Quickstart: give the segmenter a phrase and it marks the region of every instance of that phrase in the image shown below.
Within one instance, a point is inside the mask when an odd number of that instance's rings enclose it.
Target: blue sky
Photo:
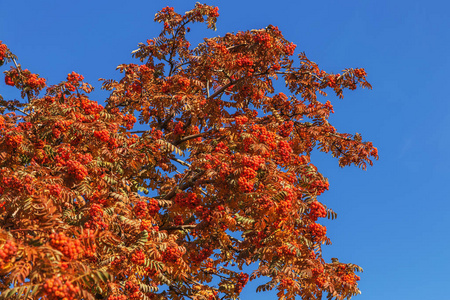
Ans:
[[[330,181],[330,188],[320,200],[338,212],[338,220],[325,222],[334,245],[324,247],[325,257],[337,257],[344,262],[353,262],[364,268],[360,285],[363,294],[354,298],[359,300],[448,298],[450,232],[450,197],[448,193],[450,169],[449,147],[450,103],[447,91],[450,66],[450,20],[448,16],[450,5],[447,1],[394,1],[390,0],[364,1],[349,0],[297,1],[228,0],[207,2],[219,6],[218,32],[208,31],[202,26],[192,26],[192,40],[199,42],[204,37],[223,35],[227,32],[263,28],[270,24],[278,26],[287,39],[297,44],[297,51],[303,51],[323,69],[336,73],[347,67],[364,67],[374,90],[359,90],[346,93],[344,100],[328,97],[336,107],[331,122],[340,132],[361,133],[364,139],[372,141],[379,148],[380,160],[365,172],[351,166],[341,170],[332,157],[314,153],[313,161]],[[154,12],[170,4],[179,12],[191,9],[196,1],[115,1],[16,1],[3,2],[0,23],[0,39],[10,47],[24,67],[42,75],[52,84],[64,79],[68,73],[75,71],[84,75],[86,80],[95,86],[94,99],[103,102],[106,96],[100,89],[98,78],[118,78],[117,64],[133,62],[130,53],[138,44],[159,34],[160,26],[153,22]],[[0,93],[6,98],[19,97],[12,89],[5,87],[2,79]],[[255,286],[251,284],[243,291],[242,300],[255,298]],[[272,293],[256,295],[261,299],[274,299]]]

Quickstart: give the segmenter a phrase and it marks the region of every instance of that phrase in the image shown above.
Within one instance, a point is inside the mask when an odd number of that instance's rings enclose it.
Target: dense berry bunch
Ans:
[[[104,213],[101,205],[97,204],[93,204],[89,210],[89,221],[85,224],[85,228],[96,229],[94,228],[99,228],[104,229],[108,227],[108,225],[104,222],[103,217]]]
[[[242,273],[238,274],[237,282],[235,286],[235,293],[240,293],[247,283],[249,279],[249,275],[246,273],[240,272]]]
[[[138,201],[135,205],[133,209],[135,214],[138,218],[144,218],[148,213],[148,205],[146,202],[142,201]]]
[[[130,114],[123,116],[123,120],[126,124],[125,127],[129,130],[131,130],[133,127],[136,121],[137,121],[135,116],[131,114]]]
[[[16,148],[21,144],[23,140],[23,136],[21,135],[15,134],[17,135],[7,134],[5,138],[6,145],[11,148],[11,150],[15,149]]]
[[[153,198],[150,198],[148,202],[148,213],[151,215],[153,215],[157,213],[160,209],[160,208],[159,204],[157,200]]]
[[[321,218],[326,217],[327,213],[326,209],[325,208],[320,202],[316,201],[315,201],[311,203],[310,207],[310,211],[309,215],[312,220],[316,222],[319,217]]]
[[[80,291],[79,287],[72,284],[69,280],[65,280],[59,277],[54,277],[46,280],[43,286],[46,294],[49,300],[74,300],[79,299],[78,294]]]
[[[4,59],[6,55],[6,53],[8,49],[6,45],[1,42],[3,41],[0,41],[0,64],[1,66],[2,62]]]
[[[292,132],[294,123],[292,121],[288,121],[286,122],[285,122],[281,125],[278,128],[280,136],[284,137],[288,137],[291,133]]]
[[[138,284],[135,284],[137,283],[131,281],[127,281],[125,285],[125,290],[127,291],[128,295],[128,299],[132,300],[136,300],[141,299],[141,293],[140,293]]]
[[[0,250],[0,269],[7,263],[11,261],[12,258],[16,255],[17,251],[18,250],[15,242],[11,240],[8,240]]]
[[[123,295],[112,295],[108,297],[108,300],[127,300],[127,296]]]
[[[105,130],[95,131],[94,133],[94,137],[104,142],[108,142],[110,138],[110,135],[108,130],[104,129]]]
[[[131,260],[134,264],[140,265],[144,265],[145,263],[145,255],[142,250],[136,250],[132,253]]]
[[[325,226],[315,223],[313,223],[309,225],[309,229],[311,233],[311,235],[318,239],[319,239],[325,236],[327,231]]]
[[[6,75],[5,78],[5,84],[10,86],[14,86],[15,84],[13,80],[10,76]]]
[[[173,132],[175,135],[179,135],[184,134],[184,131],[185,133],[183,126],[184,128],[184,123],[180,121],[175,125]]]
[[[175,196],[174,201],[176,203],[180,206],[183,207],[185,207],[193,209],[197,207],[200,203],[200,199],[199,199],[197,194],[191,192],[189,193],[180,193]]]
[[[78,74],[73,71],[72,73],[67,75],[67,81],[71,82],[72,84],[76,84],[78,82],[83,80],[85,78],[82,75]]]
[[[67,257],[70,259],[76,259],[83,255],[83,249],[79,240],[73,240],[69,238],[62,232],[59,233],[52,233],[50,236],[50,245],[61,252]]]
[[[88,171],[86,167],[79,162],[78,161],[70,160],[66,162],[66,164],[69,175],[70,175],[77,180],[81,181],[82,180],[88,175]]]
[[[288,141],[281,141],[278,143],[278,147],[277,151],[279,155],[280,161],[281,162],[287,164],[290,162],[291,152],[292,154],[292,149]]]
[[[179,249],[178,249],[175,247],[169,247],[162,253],[163,259],[163,261],[172,262],[172,263],[177,261],[181,256],[182,254]]]

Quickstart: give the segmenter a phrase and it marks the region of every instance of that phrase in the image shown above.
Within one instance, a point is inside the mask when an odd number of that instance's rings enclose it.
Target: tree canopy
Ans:
[[[11,69],[5,71],[5,83],[18,89],[23,100],[0,100],[0,299],[103,299],[114,300],[137,299],[236,299],[248,281],[260,277],[266,280],[256,291],[276,289],[279,299],[321,299],[323,293],[340,299],[357,294],[358,266],[337,261],[327,262],[322,258],[322,245],[330,243],[324,226],[318,223],[319,218],[333,218],[337,215],[317,198],[330,186],[309,158],[313,150],[329,153],[338,160],[340,166],[356,165],[364,169],[378,158],[377,149],[358,134],[339,133],[327,120],[334,111],[331,103],[320,101],[329,89],[342,99],[344,89],[370,88],[364,69],[346,69],[338,74],[324,72],[302,52],[296,61],[292,58],[296,46],[285,39],[277,27],[270,25],[263,29],[238,32],[206,39],[193,48],[186,37],[192,23],[199,22],[214,30],[219,8],[197,3],[193,9],[181,15],[168,6],[156,14],[155,21],[164,25],[159,36],[140,45],[132,54],[139,63],[118,65],[121,80],[103,80],[103,89],[111,91],[104,107],[92,99],[92,86],[85,82],[82,75],[72,72],[60,83],[49,86],[44,78],[22,67],[17,58],[6,45],[0,42],[0,65],[9,64]],[[285,81],[289,95],[275,90],[273,82],[278,79]]]

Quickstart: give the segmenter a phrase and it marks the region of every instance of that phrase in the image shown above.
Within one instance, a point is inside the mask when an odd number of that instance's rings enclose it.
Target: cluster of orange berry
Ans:
[[[209,17],[210,17],[214,18],[219,16],[218,10],[220,9],[218,7],[214,7],[211,11],[210,9],[209,15],[208,13]]]
[[[108,300],[127,300],[127,297],[124,295],[112,295],[108,297]]]
[[[85,78],[82,75],[78,74],[73,71],[72,73],[67,75],[67,81],[72,82],[70,83],[76,84],[78,82],[83,80]]]
[[[86,167],[79,162],[78,161],[70,160],[66,162],[67,169],[69,174],[75,178],[77,180],[82,180],[88,175],[88,171]]]
[[[241,272],[239,275],[238,273],[237,282],[234,288],[235,293],[239,294],[245,286],[247,283],[249,279],[249,275],[246,273]]]
[[[3,189],[4,188],[6,188],[19,190],[23,188],[23,184],[21,180],[17,177],[13,175],[12,177],[3,177],[1,181]]]
[[[175,128],[174,126],[173,133],[176,135],[180,135],[185,133],[184,128],[183,129],[184,123],[180,121],[177,124],[176,122]]]
[[[85,227],[88,228],[96,228],[98,227],[104,229],[108,227],[108,226],[103,220],[103,210],[100,204],[93,204],[90,209],[89,212],[90,219],[89,222],[85,223]]]
[[[363,77],[367,75],[366,70],[365,72],[364,68],[359,68],[354,70],[354,74],[358,77]]]
[[[135,116],[131,114],[128,114],[123,117],[123,121],[126,123],[125,127],[129,130],[131,130],[133,127],[136,121],[137,121]]]
[[[239,116],[237,116],[235,117],[235,121],[237,125],[242,125],[248,122],[248,117],[243,115]]]
[[[0,249],[0,268],[1,268],[7,263],[16,255],[17,251],[18,250],[15,242],[11,240],[7,240],[2,249]]]
[[[356,275],[349,269],[347,267],[345,264],[341,264],[337,267],[336,274],[336,275],[340,277],[342,280],[344,282],[351,285],[357,284],[355,282],[360,280],[360,277]]]
[[[262,45],[266,48],[268,48],[272,47],[272,37],[266,32],[257,32],[253,37],[253,41],[258,44]]]
[[[142,250],[137,250],[132,253],[131,260],[134,264],[139,265],[144,265],[145,263],[145,255]]]
[[[55,138],[59,138],[61,133],[66,131],[67,129],[71,124],[71,122],[70,121],[62,120],[64,121],[59,121],[54,124],[52,128],[52,133]]]
[[[311,188],[315,190],[317,195],[319,195],[323,193],[324,191],[329,189],[329,183],[326,181],[319,180],[315,180],[309,184]]]
[[[61,252],[67,257],[70,259],[76,259],[81,256],[84,252],[84,251],[79,240],[73,240],[69,238],[62,232],[58,233],[52,233],[50,236],[50,245]]]
[[[237,66],[242,67],[250,67],[254,64],[253,60],[252,60],[247,57],[242,57],[240,58],[235,62]]]
[[[7,134],[5,138],[6,144],[10,149],[14,149],[18,147],[22,142],[23,140],[23,136],[19,134],[20,135],[15,135]]]
[[[138,218],[142,219],[146,217],[148,213],[148,205],[146,202],[142,201],[138,201],[135,205],[133,209],[133,210],[135,214]]]
[[[174,262],[175,262],[180,258],[182,254],[177,248],[173,247],[168,247],[162,254],[163,257],[163,261]]]
[[[52,277],[54,278],[47,279],[43,286],[49,300],[72,300],[79,299],[77,295],[79,293],[80,289],[69,281],[63,279],[59,277]]]
[[[110,138],[110,135],[108,130],[104,129],[105,130],[95,131],[94,132],[94,137],[104,142],[108,142]]]
[[[326,235],[327,230],[326,227],[316,223],[313,223],[309,225],[309,229],[312,235],[317,238],[320,238]]]
[[[0,41],[0,66],[3,62],[3,60],[6,55],[6,53],[8,49],[6,45],[1,42],[3,41]]]
[[[85,98],[82,98],[81,101],[81,107],[87,115],[94,115],[96,118],[97,120],[99,117],[99,113],[103,110],[103,106],[99,104],[95,101],[92,101]]]
[[[324,207],[320,202],[316,201],[315,201],[310,204],[310,211],[309,215],[310,217],[313,221],[317,221],[317,220],[320,216],[321,218],[326,217],[327,213],[325,208]]]
[[[280,157],[281,162],[286,163],[286,164],[290,162],[291,155],[292,151],[292,149],[288,141],[283,141],[283,140],[278,143],[278,150],[277,148],[278,155],[279,159]]]
[[[174,201],[176,203],[180,206],[183,207],[185,207],[193,209],[197,207],[200,203],[200,199],[198,199],[197,194],[190,192],[188,193],[180,193],[175,196]]]
[[[291,133],[292,132],[294,123],[292,121],[288,121],[286,122],[285,122],[281,125],[278,127],[279,135],[283,137],[288,137]]]
[[[24,83],[32,89],[40,89],[44,88],[46,84],[46,80],[43,78],[39,78],[37,74],[34,74],[29,71],[26,69],[24,70],[23,70],[22,74],[24,77]]]
[[[128,293],[128,299],[132,300],[136,300],[141,299],[141,294],[139,291],[139,286],[135,283],[131,281],[127,281],[125,285],[125,289]]]
[[[239,177],[238,181],[239,187],[242,192],[247,193],[253,191],[254,186],[254,182],[250,181],[245,177]]]
[[[284,278],[280,281],[279,288],[282,289],[286,289],[290,287],[294,284],[294,280],[291,278]]]
[[[273,150],[276,148],[275,137],[273,132],[269,132],[266,127],[255,124],[253,124],[251,129],[252,133],[258,139],[260,143],[263,143],[267,145]]]
[[[149,232],[154,231],[159,231],[159,227],[158,226],[154,226],[152,221],[150,220],[142,220],[140,227],[140,228],[141,231],[145,230]]]

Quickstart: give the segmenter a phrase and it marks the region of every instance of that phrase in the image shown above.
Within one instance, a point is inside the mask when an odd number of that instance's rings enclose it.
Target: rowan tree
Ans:
[[[327,121],[334,108],[331,103],[322,101],[328,88],[342,98],[344,89],[354,90],[358,86],[370,88],[364,69],[345,69],[339,74],[325,72],[301,53],[296,63],[292,58],[296,46],[285,39],[277,27],[270,25],[264,29],[239,32],[207,39],[193,48],[186,38],[191,23],[206,23],[208,28],[215,28],[218,8],[197,3],[195,8],[181,15],[168,6],[156,14],[155,21],[164,25],[161,35],[142,44],[132,53],[139,63],[117,66],[123,76],[119,81],[103,79],[103,88],[111,92],[104,107],[91,98],[92,86],[85,82],[83,76],[72,71],[63,82],[49,86],[44,78],[23,68],[5,44],[0,43],[0,62],[11,66],[5,73],[5,83],[18,89],[24,100],[1,100],[0,133],[0,297],[4,299],[209,299],[236,299],[248,281],[260,277],[266,280],[256,291],[276,289],[279,299],[321,299],[322,293],[341,299],[357,294],[358,266],[350,263],[327,262],[322,258],[321,245],[330,243],[324,226],[319,223],[319,218],[334,218],[336,214],[317,199],[330,185],[309,159],[314,149],[336,156],[341,167],[353,164],[364,169],[378,158],[377,149],[357,135],[340,133]],[[290,95],[275,90],[273,83],[281,76]],[[133,129],[137,117],[140,125]]]

